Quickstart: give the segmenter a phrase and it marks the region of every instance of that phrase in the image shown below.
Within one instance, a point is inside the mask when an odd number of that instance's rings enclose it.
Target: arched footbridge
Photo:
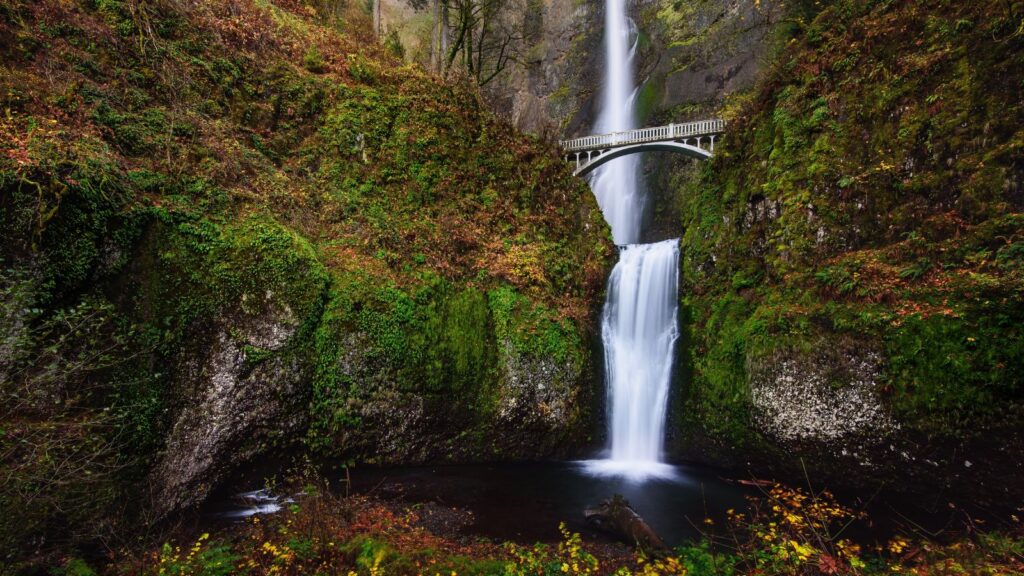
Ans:
[[[575,162],[574,176],[583,176],[600,166],[615,158],[634,153],[649,151],[667,151],[681,153],[701,160],[710,158],[714,151],[715,138],[724,132],[725,122],[719,118],[686,123],[647,128],[597,135],[591,135],[569,140],[564,140],[559,143],[565,153],[566,161]]]

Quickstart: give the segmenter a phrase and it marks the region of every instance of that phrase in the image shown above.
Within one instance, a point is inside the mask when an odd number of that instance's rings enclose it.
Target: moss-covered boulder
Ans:
[[[134,288],[134,304],[141,317],[154,310],[188,322],[182,325],[183,338],[169,353],[169,392],[162,402],[170,414],[164,447],[151,474],[154,501],[159,511],[173,511],[202,502],[211,489],[240,464],[275,444],[289,446],[306,427],[312,357],[308,342],[320,319],[329,278],[311,245],[295,233],[264,217],[220,227],[203,226],[204,222],[171,226],[157,225],[140,250],[155,251],[136,272],[143,282],[122,286]]]
[[[585,442],[592,416],[593,374],[586,334],[569,321],[559,319],[556,311],[533,302],[506,284],[485,292],[477,288],[458,288],[439,279],[411,294],[394,287],[340,285],[316,334],[317,362],[309,442],[325,455],[355,454],[375,463],[401,463],[435,461],[519,459],[563,455]]]

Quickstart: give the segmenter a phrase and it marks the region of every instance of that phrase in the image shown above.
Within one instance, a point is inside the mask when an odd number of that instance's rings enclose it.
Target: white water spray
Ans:
[[[634,479],[673,475],[673,469],[661,462],[674,345],[678,337],[677,316],[679,247],[677,240],[639,245],[645,200],[639,184],[639,161],[637,155],[628,155],[612,161],[596,170],[591,185],[620,250],[620,259],[610,276],[602,323],[602,332],[608,388],[610,451],[609,459],[588,462],[586,467],[595,473],[621,475]],[[626,13],[625,0],[606,0],[605,37],[607,75],[602,108],[595,128],[599,134],[636,128],[633,105],[636,91],[631,73],[636,32]]]

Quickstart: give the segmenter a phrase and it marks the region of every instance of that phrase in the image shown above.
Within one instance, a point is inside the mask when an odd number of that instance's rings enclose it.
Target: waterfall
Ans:
[[[632,58],[635,47],[635,25],[626,17],[625,0],[606,0],[605,31],[606,78],[602,104],[594,132],[602,134],[637,128],[633,106],[634,84],[632,74]],[[643,198],[638,181],[639,167],[639,156],[627,155],[597,169],[591,181],[591,186],[608,223],[611,227],[615,243],[620,245],[634,243],[639,240],[643,205]]]
[[[661,462],[674,345],[678,336],[677,317],[679,240],[671,240],[650,244],[639,244],[644,210],[644,196],[640,185],[638,155],[628,155],[611,161],[596,171],[590,185],[612,230],[614,242],[620,246],[619,260],[609,279],[602,321],[602,329],[608,390],[610,452],[608,459],[587,462],[587,468],[596,473],[620,475],[635,479],[672,474],[671,468]],[[626,14],[625,0],[606,0],[605,29],[606,79],[602,105],[595,130],[598,134],[637,128],[633,102],[638,91],[633,82],[632,61],[635,50],[636,27]]]
[[[678,276],[677,269],[679,255],[677,239],[657,243],[625,246],[621,249],[620,258],[610,277],[602,327],[611,411],[611,459],[631,463],[656,462],[660,459],[663,442],[664,422],[670,381],[673,347],[678,336],[677,321]]]

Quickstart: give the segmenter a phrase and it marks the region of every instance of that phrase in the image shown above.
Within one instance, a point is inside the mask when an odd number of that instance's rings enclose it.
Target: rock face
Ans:
[[[639,25],[635,66],[638,84],[638,112],[642,122],[680,106],[719,105],[725,96],[752,88],[761,68],[767,38],[782,9],[774,2],[741,2],[737,0],[694,0],[682,3],[662,0],[634,4],[630,8],[631,18]],[[591,129],[603,78],[602,43],[604,4],[603,0],[530,0],[510,3],[508,17],[519,21],[525,36],[519,65],[513,65],[484,89],[494,111],[508,116],[519,129],[539,135],[568,136],[582,135]],[[406,0],[382,0],[383,32],[393,31],[401,39],[407,59],[428,66],[433,17],[431,5],[415,11]]]
[[[781,3],[773,1],[755,2],[735,0],[692,0],[685,2],[657,2],[657,25],[653,26],[654,48],[659,54],[651,79],[654,88],[659,88],[654,113],[683,105],[720,105],[724,97],[751,89],[760,75],[768,48],[768,38],[776,20],[782,17]]]
[[[338,436],[338,446],[378,464],[405,464],[426,462],[529,458],[564,456],[579,442],[581,429],[585,429],[591,390],[584,384],[589,376],[577,367],[561,365],[551,360],[529,357],[504,349],[500,355],[501,375],[488,396],[477,396],[476,402],[494,402],[482,413],[463,409],[467,399],[403,391],[396,383],[369,376],[365,356],[361,357],[357,344],[349,361],[353,367],[362,361],[359,382],[378,382],[359,393],[357,414],[362,424]],[[351,342],[362,340],[361,336],[353,335]],[[465,392],[471,399],[475,392]]]
[[[646,82],[638,98],[638,112],[646,126],[716,117],[730,98],[747,93],[753,88],[767,62],[770,36],[782,14],[779,2],[767,1],[758,3],[729,0],[695,0],[674,3],[663,0],[646,9],[644,21],[651,34],[650,44],[641,54]],[[703,167],[701,162],[671,154],[645,154],[644,169],[649,197],[644,241],[651,242],[679,236],[680,205],[675,195],[679,181],[693,177]]]
[[[403,464],[442,461],[529,459],[566,456],[586,439],[594,391],[592,366],[581,350],[572,349],[568,355],[538,353],[521,349],[521,343],[496,335],[494,313],[484,313],[472,350],[462,358],[468,362],[460,373],[458,357],[450,357],[441,364],[442,377],[434,381],[429,375],[430,369],[414,363],[419,351],[405,349],[403,356],[384,355],[373,335],[338,324],[323,328],[338,345],[321,357],[314,397],[313,425],[309,438],[321,454],[346,457],[379,464]],[[407,376],[418,372],[419,378]]]
[[[845,346],[840,349],[824,342],[811,353],[801,354],[792,350],[781,350],[769,356],[752,362],[749,368],[752,405],[755,411],[755,421],[762,432],[782,443],[810,442],[840,448],[846,439],[871,437],[880,442],[894,426],[881,401],[880,390],[883,377],[880,366],[881,356],[875,352],[864,352],[865,347]]]
[[[301,430],[308,420],[305,411],[307,368],[293,355],[283,353],[296,332],[298,322],[290,307],[275,302],[273,292],[259,295],[261,313],[254,315],[237,310],[216,320],[210,335],[188,353],[182,363],[176,379],[181,387],[184,406],[175,420],[160,462],[152,474],[157,509],[164,513],[192,506],[203,501],[210,490],[238,465],[264,449],[273,438],[292,435]]]
[[[506,17],[516,21],[523,31],[525,39],[518,49],[521,64],[509,66],[505,72],[486,85],[484,90],[493,110],[511,120],[520,130],[539,135],[555,135],[589,126],[589,108],[587,104],[599,79],[600,25],[603,3],[598,0],[527,0],[520,2],[510,2]],[[394,31],[402,43],[406,59],[429,67],[433,15],[430,3],[419,10],[413,9],[407,0],[382,0],[384,32]]]
[[[497,416],[500,427],[510,432],[517,427],[535,428],[556,430],[574,420],[579,411],[576,404],[582,401],[581,389],[573,384],[589,376],[568,360],[560,360],[550,357],[525,354],[516,350],[513,343],[506,341],[500,344],[501,387],[497,396]]]
[[[603,16],[603,3],[592,0],[581,2],[574,0],[542,0],[529,2],[529,9],[524,12],[525,28],[532,42],[526,53],[525,66],[514,70],[487,90],[496,109],[510,111],[512,121],[518,128],[531,133],[556,135],[590,123],[586,104],[593,95],[600,75],[594,73],[599,59],[600,26],[596,25]]]

